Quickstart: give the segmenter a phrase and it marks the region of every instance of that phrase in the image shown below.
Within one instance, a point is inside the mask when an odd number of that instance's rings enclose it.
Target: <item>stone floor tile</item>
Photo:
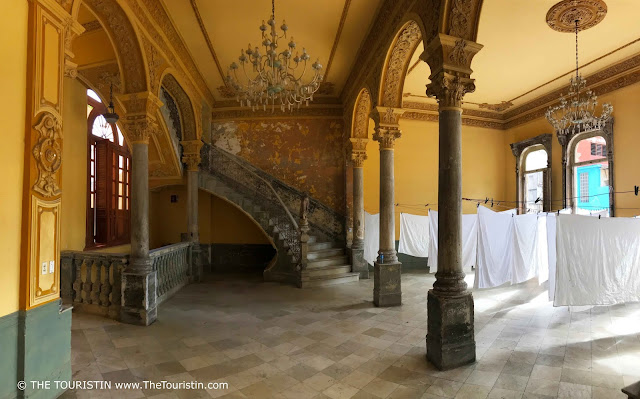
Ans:
[[[529,376],[521,376],[503,373],[498,377],[493,387],[504,389],[516,391],[525,391],[527,385],[529,380]]]
[[[457,393],[455,397],[457,399],[486,399],[491,391],[491,387],[469,384],[465,383],[460,389]]]
[[[470,375],[465,382],[465,384],[469,384],[487,387],[493,387],[500,374],[499,373],[474,370]],[[488,389],[487,395],[489,391]]]
[[[437,396],[448,398],[454,398],[458,391],[459,391],[463,384],[459,382],[447,380],[439,379],[435,379],[432,385],[427,389],[426,393]]]
[[[592,399],[592,388],[590,385],[572,384],[574,383],[561,382],[559,388],[558,395],[558,399]]]
[[[560,382],[563,369],[558,367],[553,367],[541,365],[534,365],[532,372],[530,376],[531,379],[540,379],[556,381]]]
[[[558,392],[560,383],[559,381],[540,379],[536,379],[530,378],[526,387],[525,392],[544,396],[556,397]]]
[[[499,388],[494,387],[491,391],[487,397],[487,399],[521,399],[523,395],[523,392],[510,390]]]

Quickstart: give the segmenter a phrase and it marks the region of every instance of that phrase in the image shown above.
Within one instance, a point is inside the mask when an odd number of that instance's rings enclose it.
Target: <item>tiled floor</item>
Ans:
[[[277,284],[261,282],[259,278],[215,277],[204,283],[188,286],[159,307],[157,323],[145,328],[121,324],[98,317],[77,314],[73,316],[72,347],[74,380],[227,382],[228,390],[100,390],[67,392],[64,397],[132,398],[145,396],[159,398],[223,397],[228,398],[447,398],[624,398],[619,389],[640,379],[640,304],[580,309],[554,308],[546,299],[546,291],[533,282],[512,287],[475,292],[477,364],[441,373],[426,361],[427,292],[434,280],[433,274],[403,274],[403,307],[380,309],[372,305],[372,279],[331,287],[303,290]],[[471,286],[474,276],[466,276]]]

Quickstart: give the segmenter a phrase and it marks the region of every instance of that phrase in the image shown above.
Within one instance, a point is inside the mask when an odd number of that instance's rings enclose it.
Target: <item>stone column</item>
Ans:
[[[120,100],[124,103],[128,112],[122,121],[125,133],[132,150],[131,183],[131,248],[130,261],[122,274],[122,294],[121,321],[132,324],[149,325],[157,319],[157,296],[156,292],[157,278],[149,254],[149,165],[148,156],[150,136],[155,133],[158,128],[155,113],[162,102],[153,94],[148,92],[121,96]]]
[[[475,87],[471,77],[470,61],[482,46],[464,40],[441,34],[435,38],[426,48],[422,56],[429,63],[432,73],[430,77],[431,82],[427,87],[427,94],[437,98],[439,106],[439,175],[438,198],[438,270],[433,288],[428,294],[428,331],[426,339],[427,359],[441,370],[453,368],[476,361],[474,333],[474,304],[472,294],[468,291],[462,266],[462,159],[461,144],[462,122],[462,99],[465,93],[474,91]]]
[[[193,140],[189,141],[182,141],[183,153],[182,161],[186,165],[187,181],[187,208],[188,234],[189,240],[192,244],[192,260],[191,281],[201,281],[203,276],[203,262],[199,237],[199,226],[198,217],[199,213],[198,192],[199,165],[201,160],[200,151],[203,143],[199,140]]]
[[[366,158],[366,146],[368,139],[351,138],[352,148],[351,156],[353,165],[352,169],[353,173],[353,241],[351,249],[352,271],[360,273],[360,279],[369,279],[369,268],[364,256],[364,186],[363,165]]]
[[[403,110],[399,109],[378,107],[372,114],[375,124],[375,131],[373,139],[379,142],[380,148],[380,228],[379,255],[374,265],[374,304],[381,307],[401,305],[401,264],[398,260],[395,248],[395,214],[394,191],[394,141],[402,136],[399,129],[398,120]]]

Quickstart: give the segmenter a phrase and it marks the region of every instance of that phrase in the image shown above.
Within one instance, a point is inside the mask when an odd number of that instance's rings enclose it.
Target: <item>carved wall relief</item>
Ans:
[[[60,121],[51,113],[45,112],[42,115],[38,124],[34,128],[38,133],[37,142],[32,151],[36,164],[38,175],[36,182],[33,186],[33,190],[46,197],[58,196],[61,192],[58,181],[59,177],[57,175],[62,163],[62,150],[61,146],[62,134]]]

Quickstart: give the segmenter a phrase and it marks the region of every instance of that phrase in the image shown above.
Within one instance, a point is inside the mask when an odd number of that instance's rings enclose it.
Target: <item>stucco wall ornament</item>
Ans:
[[[42,115],[39,123],[33,127],[39,134],[38,141],[32,151],[35,160],[38,172],[38,177],[32,189],[46,197],[56,196],[61,193],[57,180],[56,175],[61,166],[62,160],[62,154],[61,141],[62,137],[61,124],[52,114],[47,112]]]
[[[468,55],[465,50],[466,46],[466,42],[463,38],[456,41],[454,46],[452,50],[449,54],[449,60],[455,64],[460,65],[467,65],[469,62]]]
[[[603,20],[607,13],[607,4],[602,0],[563,0],[551,7],[546,16],[547,24],[553,29],[557,31],[570,33],[574,32],[576,28],[575,21],[578,20],[578,29],[579,31],[588,29],[596,25]]]
[[[172,75],[167,75],[163,78],[162,85],[168,92],[175,101],[177,107],[180,114],[180,119],[183,128],[182,135],[182,139],[187,140],[196,140],[199,136],[197,130],[196,121],[197,119],[195,115],[191,99],[184,89]]]

